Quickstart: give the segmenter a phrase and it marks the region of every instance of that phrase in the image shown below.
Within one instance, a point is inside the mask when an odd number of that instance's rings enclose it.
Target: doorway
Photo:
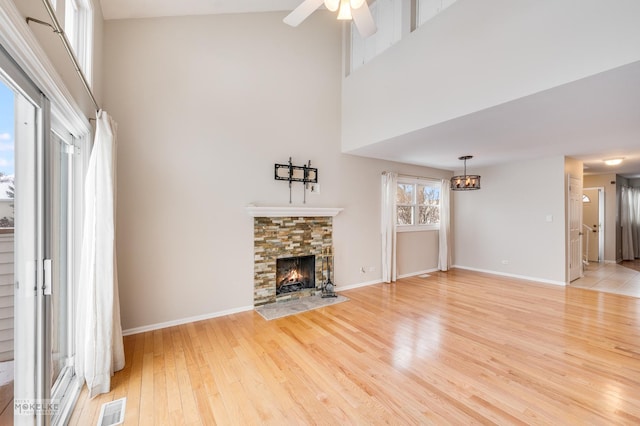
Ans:
[[[583,210],[582,205],[582,180],[568,175],[568,203],[569,209],[568,220],[568,240],[569,244],[568,269],[568,281],[571,282],[583,276],[582,241],[583,233],[582,231],[583,227],[582,214]]]
[[[587,263],[594,262],[599,263],[604,261],[604,237],[605,231],[604,227],[605,203],[605,195],[603,187],[583,188],[583,227],[584,239],[583,258]]]

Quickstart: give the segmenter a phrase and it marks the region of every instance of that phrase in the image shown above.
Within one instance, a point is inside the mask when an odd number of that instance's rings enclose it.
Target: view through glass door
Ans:
[[[15,189],[14,184],[15,172],[14,137],[15,133],[14,126],[14,92],[0,80],[0,424],[13,424],[13,392],[14,358],[14,285],[15,281],[14,262],[14,234],[15,214],[14,203]],[[12,190],[11,196],[8,194]]]
[[[72,136],[62,130],[51,131],[48,102],[0,48],[0,424],[37,425],[56,424],[63,421],[73,396],[70,391],[73,380],[73,337],[72,321],[74,265],[74,171]]]
[[[15,424],[33,424],[34,414],[27,413],[29,407],[23,406],[36,398],[36,374],[37,328],[36,321],[37,303],[35,289],[38,279],[39,238],[37,182],[37,160],[38,130],[42,116],[40,106],[32,100],[41,96],[27,81],[15,80],[21,75],[14,72],[11,80],[8,74],[0,75],[0,108],[2,112],[0,120],[0,172],[12,180],[13,194],[13,205],[4,213],[3,230],[5,240],[11,233],[14,243],[6,246],[4,250],[11,250],[12,262],[5,267],[10,274],[11,286],[3,286],[6,302],[2,304],[13,309],[2,310],[7,340],[11,334],[11,353],[6,355],[1,367],[5,374],[3,382],[3,406],[2,418]],[[18,414],[14,416],[16,405]]]

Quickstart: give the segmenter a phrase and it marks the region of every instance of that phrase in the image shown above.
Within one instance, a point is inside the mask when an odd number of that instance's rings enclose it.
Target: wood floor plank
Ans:
[[[571,287],[556,286],[454,269],[446,273],[434,273],[428,278],[405,278],[393,284],[380,284],[343,292],[351,301],[268,322],[253,311],[126,337],[125,341],[126,368],[115,376],[111,393],[91,401],[81,394],[70,424],[89,424],[96,419],[97,402],[127,395],[126,425],[159,424],[333,424],[640,424],[640,303],[633,297]]]

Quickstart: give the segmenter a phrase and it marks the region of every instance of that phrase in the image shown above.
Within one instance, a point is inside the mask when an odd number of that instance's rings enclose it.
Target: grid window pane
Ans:
[[[439,206],[418,206],[418,224],[423,225],[432,225],[440,223],[440,211]]]
[[[439,186],[429,185],[424,185],[418,184],[417,187],[418,188],[417,195],[417,204],[422,205],[439,205],[440,191]]]
[[[396,200],[397,208],[397,225],[401,225],[403,231],[430,229],[437,229],[440,222],[440,182],[436,181],[415,181],[413,182],[405,180],[398,183],[397,188]]]
[[[396,204],[413,204],[414,196],[413,198],[414,188],[414,184],[409,184],[399,183],[397,190],[397,195]]]
[[[397,211],[397,224],[402,225],[409,225],[413,224],[413,206],[398,206]]]

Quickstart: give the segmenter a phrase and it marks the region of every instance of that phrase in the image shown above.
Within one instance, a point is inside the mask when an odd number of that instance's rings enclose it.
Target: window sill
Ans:
[[[396,226],[396,232],[400,233],[401,232],[416,232],[433,231],[437,231],[440,229],[439,225],[400,225]]]

